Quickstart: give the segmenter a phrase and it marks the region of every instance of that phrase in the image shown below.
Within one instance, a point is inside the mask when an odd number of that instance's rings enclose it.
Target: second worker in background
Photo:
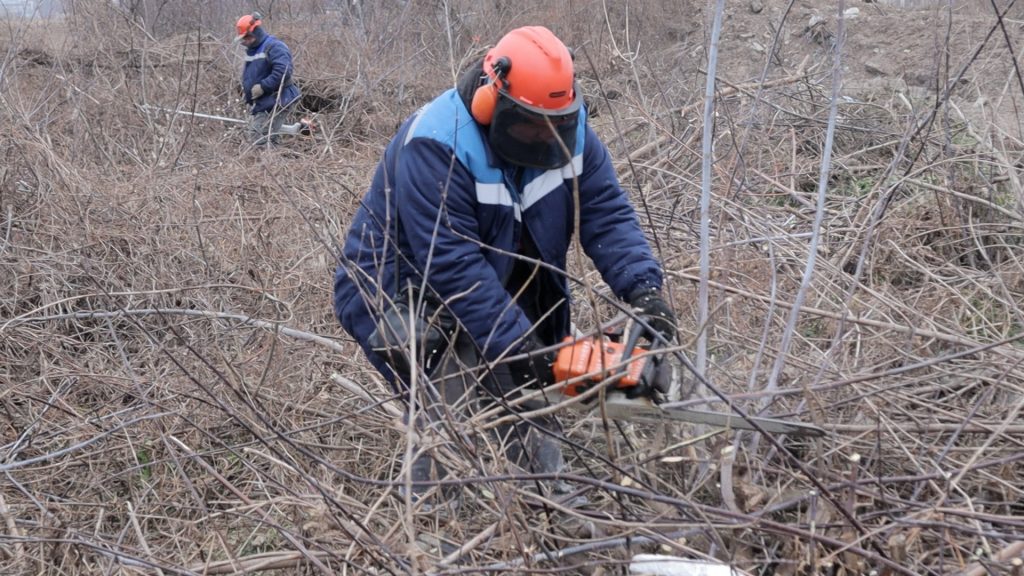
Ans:
[[[300,89],[292,82],[293,66],[291,51],[285,43],[265,31],[262,26],[262,16],[258,13],[243,16],[236,22],[237,40],[246,48],[245,61],[241,81],[244,100],[251,108],[251,116],[248,128],[249,141],[256,144],[276,143],[279,134],[296,134],[302,129],[302,123],[285,124],[300,96]]]

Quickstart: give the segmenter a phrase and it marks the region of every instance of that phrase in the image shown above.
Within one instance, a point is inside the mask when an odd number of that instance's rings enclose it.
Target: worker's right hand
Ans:
[[[261,97],[265,93],[261,84],[257,83],[251,88],[250,92],[252,101]]]
[[[636,314],[654,330],[660,334],[667,342],[671,342],[676,335],[676,317],[658,290],[654,289],[642,289],[634,292],[629,299],[630,304]]]
[[[519,349],[513,356],[521,356],[523,357],[508,362],[508,368],[514,381],[517,386],[547,387],[555,382],[553,367],[557,355],[557,351],[540,351],[546,345],[535,335],[531,334],[525,338]]]

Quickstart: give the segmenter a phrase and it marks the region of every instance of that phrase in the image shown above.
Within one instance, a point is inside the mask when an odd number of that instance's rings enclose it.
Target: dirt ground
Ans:
[[[927,1],[902,3],[846,1],[842,58],[842,95],[849,98],[897,106],[928,106],[927,101],[955,78],[964,89],[955,94],[961,108],[996,106],[998,110],[988,111],[1020,125],[1007,98],[1007,91],[1019,90],[1019,81],[1007,66],[1012,63],[1007,41],[1018,56],[1023,15],[1021,6],[1003,2],[998,10],[1005,13],[1002,27],[997,26],[993,4],[977,0]],[[837,40],[839,15],[837,4],[795,0],[747,0],[726,5],[721,36],[718,71],[722,81],[739,84],[759,81],[764,71],[767,53],[774,50],[771,68],[793,71],[803,66],[813,71],[817,79],[826,79],[831,72],[828,52]],[[712,7],[693,4],[684,9],[683,25],[668,25],[670,37],[678,41],[664,50],[675,58],[666,62],[667,68],[695,75],[707,65],[702,53],[708,41],[707,33]]]

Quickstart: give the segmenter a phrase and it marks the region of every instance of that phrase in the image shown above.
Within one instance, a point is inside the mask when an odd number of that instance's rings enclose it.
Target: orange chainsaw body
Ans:
[[[611,375],[612,370],[619,372],[622,376],[615,383],[616,388],[631,388],[639,384],[647,358],[638,358],[629,362],[627,370],[623,371],[622,362],[627,346],[623,343],[614,341],[606,337],[599,339],[595,337],[580,339],[568,337],[562,341],[567,344],[559,350],[553,369],[556,381],[564,381],[585,376],[590,378],[564,385],[563,392],[566,396],[576,396],[587,389],[595,382],[599,382]]]

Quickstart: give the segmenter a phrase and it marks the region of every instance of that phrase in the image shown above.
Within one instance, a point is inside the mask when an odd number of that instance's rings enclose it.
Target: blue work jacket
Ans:
[[[486,359],[494,361],[516,343],[532,325],[506,288],[524,227],[530,233],[542,261],[563,272],[574,229],[574,181],[578,186],[581,245],[615,295],[624,300],[638,288],[661,288],[663,274],[641,230],[634,210],[618,181],[605,146],[587,124],[582,109],[573,161],[561,169],[547,170],[513,167],[491,154],[485,128],[474,121],[458,92],[451,88],[406,120],[388,146],[350,227],[334,279],[334,311],[341,325],[357,340],[375,365],[390,378],[383,362],[366,344],[375,327],[382,295],[391,298],[408,282],[418,285],[424,280],[472,337]],[[541,269],[546,285],[563,302],[547,321],[555,338],[562,338],[570,332],[569,286],[564,273]]]
[[[246,52],[244,69],[242,75],[243,91],[246,103],[250,105],[252,115],[272,110],[280,92],[279,106],[283,108],[291,104],[299,98],[300,92],[297,86],[292,83],[292,55],[285,43],[264,31],[260,26],[253,31],[256,41]],[[251,99],[251,90],[257,83],[262,86],[263,95],[255,100]]]

